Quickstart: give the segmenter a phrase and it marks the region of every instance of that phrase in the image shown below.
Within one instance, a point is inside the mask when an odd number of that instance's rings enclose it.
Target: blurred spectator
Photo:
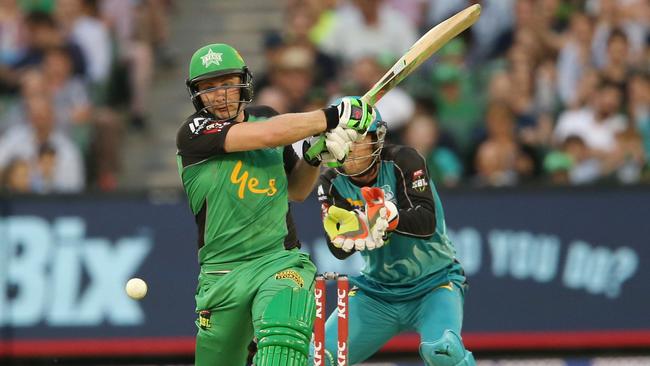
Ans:
[[[19,6],[17,0],[2,0],[0,3],[0,68],[10,66],[17,62],[22,56],[25,51],[26,45],[26,28],[24,22],[24,15]]]
[[[0,121],[0,135],[10,127],[24,123],[25,118],[25,101],[32,97],[45,94],[47,91],[45,87],[45,79],[42,71],[33,68],[31,69],[26,69],[20,77],[19,82],[20,98],[8,106],[7,111]]]
[[[607,60],[603,66],[601,73],[602,79],[618,86],[624,96],[627,92],[625,84],[629,76],[630,70],[628,66],[629,54],[628,50],[629,48],[628,40],[624,32],[618,29],[613,29],[610,34],[607,45]]]
[[[537,68],[535,74],[533,96],[534,100],[533,114],[538,115],[544,113],[553,113],[558,109],[560,96],[557,94],[556,75],[557,71],[555,65],[555,59],[549,57],[543,60]]]
[[[516,138],[514,116],[507,105],[494,103],[489,106],[486,115],[487,139],[479,145],[475,161],[478,183],[482,185],[499,186],[517,184],[521,168],[526,171],[521,173],[530,174],[532,163],[527,160],[531,158],[522,153],[521,148]]]
[[[269,87],[264,89],[256,95],[255,104],[268,106],[272,108],[280,114],[289,113],[289,102],[284,92],[276,87]]]
[[[406,17],[392,8],[382,0],[354,0],[338,9],[332,31],[323,40],[319,47],[326,53],[338,57],[346,61],[352,61],[364,56],[387,57],[397,60],[418,38],[414,24]]]
[[[56,173],[53,182],[53,189],[57,192],[80,192],[85,186],[83,163],[81,156],[75,145],[63,134],[55,129],[55,123],[52,102],[45,96],[36,96],[25,101],[28,119],[25,123],[11,127],[5,134],[0,137],[0,169],[4,169],[13,158],[20,158],[32,162],[37,161],[39,147],[46,143],[53,147],[57,153]]]
[[[309,32],[309,38],[315,45],[320,46],[321,42],[331,33],[334,27],[336,14],[336,9],[340,0],[307,0],[308,5],[315,16],[315,21]],[[298,4],[304,0],[297,0]]]
[[[3,174],[2,184],[0,187],[4,191],[11,194],[24,194],[32,192],[30,180],[30,166],[28,161],[20,158],[13,158],[6,166],[4,170],[0,170]]]
[[[470,145],[478,128],[482,111],[481,102],[473,89],[469,75],[463,73],[458,66],[447,63],[436,65],[433,74],[433,80],[436,87],[434,91],[434,101],[442,131],[452,137],[454,146],[462,156],[466,156],[471,149]]]
[[[37,160],[32,179],[32,187],[35,192],[45,194],[55,191],[56,160],[57,158],[55,148],[46,143],[39,147]]]
[[[545,53],[555,57],[563,45],[565,40],[564,33],[568,25],[568,20],[561,16],[561,10],[562,0],[538,0],[534,2],[535,19],[536,21],[533,27],[538,38],[546,49]]]
[[[622,29],[628,39],[630,48],[630,54],[629,61],[633,64],[637,65],[641,62],[645,47],[647,47],[646,42],[647,33],[649,29],[650,6],[646,0],[588,0],[587,9],[597,17],[592,46],[594,55],[594,60],[595,64],[598,68],[602,68],[607,64],[608,54],[607,50],[608,46],[608,41],[612,32],[616,28]]]
[[[461,68],[465,68],[466,48],[465,44],[463,40],[459,38],[454,38],[446,44],[438,51],[436,55],[440,63],[449,63]]]
[[[393,134],[398,134],[400,129],[411,119],[415,111],[415,103],[410,95],[404,91],[401,87],[397,86],[384,95],[375,105],[381,113],[383,119],[387,122],[389,131]],[[347,71],[349,76],[346,94],[357,95],[363,95],[367,91],[384,75],[387,69],[379,63],[378,59],[371,57],[363,57],[352,63],[350,68]]]
[[[518,127],[518,138],[523,145],[533,148],[539,151],[544,151],[552,145],[553,130],[554,126],[553,118],[551,114],[540,114],[537,118],[534,124],[529,124]]]
[[[23,58],[27,48],[27,28],[24,21],[24,16],[16,0],[2,0],[0,3],[0,94],[13,92],[18,82],[19,75],[13,69],[18,62]],[[0,129],[5,124],[0,121]],[[0,107],[0,118],[2,111]]]
[[[311,28],[315,21],[315,15],[311,9],[305,5],[299,5],[290,9],[288,15],[287,27],[284,36],[284,43],[291,46],[299,46],[310,50],[313,55],[314,63],[314,81],[316,86],[323,86],[328,90],[332,90],[336,86],[328,84],[335,84],[338,76],[338,71],[336,61],[331,57],[317,49],[309,37]]]
[[[280,63],[280,57],[282,56],[285,46],[285,42],[281,33],[277,31],[268,31],[264,34],[263,45],[263,50],[265,65],[265,70],[252,70],[254,81],[253,85],[255,96],[262,90],[269,86],[271,82],[270,76],[275,66]]]
[[[65,50],[60,48],[48,51],[43,67],[46,85],[53,98],[57,127],[69,137],[70,137],[90,163],[89,176],[92,182],[96,181],[102,190],[111,190],[115,189],[117,182],[116,174],[119,166],[118,161],[118,154],[120,139],[120,125],[115,113],[103,107],[92,107],[85,85],[79,78],[70,74],[70,60]]]
[[[573,165],[573,160],[569,155],[562,151],[552,151],[545,156],[544,163],[544,169],[548,177],[548,182],[554,185],[566,185],[570,184],[569,173]]]
[[[526,47],[531,47],[527,51],[531,52],[530,57],[535,58],[536,52],[539,43],[534,30],[534,25],[540,23],[535,14],[535,3],[531,0],[516,0],[513,5],[514,14],[512,27],[506,31],[501,33],[495,42],[493,52],[488,57],[498,57],[504,54],[515,44]]]
[[[48,49],[55,47],[63,47],[67,49],[72,59],[74,74],[82,76],[85,74],[86,66],[82,52],[78,45],[66,39],[54,20],[49,14],[40,12],[34,12],[28,14],[25,19],[26,33],[26,49],[22,56],[12,65],[11,69],[4,69],[0,71],[0,89],[15,91],[19,81],[21,72],[27,68],[31,67],[38,66],[42,63],[44,56]]]
[[[83,52],[78,44],[66,38],[60,27],[52,16],[46,13],[38,12],[28,13],[26,19],[26,23],[28,31],[28,48],[25,55],[15,66],[15,68],[22,68],[28,66],[37,66],[41,64],[47,50],[54,47],[63,47],[67,49],[73,61],[73,70],[74,74],[82,76],[86,74],[87,64]]]
[[[472,41],[471,48],[468,58],[468,64],[478,68],[483,67],[489,56],[495,53],[496,44],[500,36],[508,31],[513,25],[514,18],[513,11],[513,5],[516,0],[473,0],[466,3],[480,3],[482,8],[480,18],[470,29]],[[439,2],[436,0],[429,0],[432,4]]]
[[[436,120],[428,115],[422,114],[418,114],[407,124],[403,136],[403,143],[414,148],[425,158],[429,175],[438,186],[451,187],[458,184],[462,175],[462,164],[456,155],[449,149],[438,145],[438,128]]]
[[[79,45],[83,53],[87,68],[86,73],[90,82],[95,85],[103,85],[106,81],[109,75],[112,60],[111,47],[111,42],[107,28],[98,17],[97,0],[57,0],[55,12],[58,21],[70,39],[75,43]]]
[[[431,27],[436,25],[468,6],[469,1],[449,0],[429,0],[427,5],[427,21]]]
[[[535,110],[534,100],[535,86],[533,78],[534,72],[534,64],[530,54],[529,54],[524,46],[516,45],[508,51],[508,75],[510,79],[510,84],[508,102],[509,106],[515,114],[517,119],[530,119]]]
[[[592,33],[593,29],[591,21],[587,15],[578,11],[571,16],[570,25],[567,37],[567,41],[562,48],[557,59],[557,78],[558,92],[562,102],[566,106],[575,107],[578,103],[577,91],[579,82],[587,69],[591,67],[592,63],[591,51]]]
[[[509,101],[511,97],[511,80],[508,73],[503,70],[496,72],[492,75],[487,88],[488,102],[497,102],[509,104]]]
[[[96,108],[93,113],[93,134],[91,137],[91,147],[88,152],[91,158],[88,175],[91,182],[95,182],[102,191],[112,191],[116,189],[118,185],[118,173],[121,165],[119,160],[122,149],[122,132],[117,113],[107,108]]]
[[[575,135],[571,135],[566,138],[562,144],[560,150],[554,151],[548,154],[544,161],[544,168],[550,176],[551,182],[555,184],[569,184],[576,185],[592,183],[596,182],[603,175],[603,164],[597,159],[590,156],[589,150],[583,139]]]
[[[480,3],[481,7],[481,15],[477,22],[471,27],[469,31],[472,41],[471,48],[468,58],[468,64],[475,66],[484,66],[483,62],[494,54],[498,53],[497,48],[504,47],[497,44],[498,41],[513,28],[514,17],[513,10],[515,0],[483,0],[479,1],[475,0],[428,0],[427,25],[427,30],[438,24],[456,13],[475,3]]]
[[[56,4],[56,0],[19,0],[22,9],[27,12],[35,12],[33,11],[43,12],[49,14],[53,13]]]
[[[585,108],[578,110],[571,110],[563,112],[560,116],[554,132],[555,137],[560,144],[569,136],[574,135],[580,137],[585,143],[587,147],[603,158],[605,154],[613,151],[617,148],[616,134],[623,131],[626,127],[626,118],[618,112],[621,106],[621,93],[617,86],[608,82],[604,82],[599,87],[592,98],[591,104]]]
[[[410,23],[412,23],[416,28],[416,30],[420,30],[426,32],[423,28],[425,25],[426,20],[425,17],[427,12],[428,4],[428,0],[386,0],[387,3],[393,8],[409,19]]]
[[[82,80],[72,74],[72,66],[70,57],[66,49],[62,48],[51,48],[45,55],[43,66],[44,84],[40,87],[47,89],[52,96],[54,105],[56,126],[69,134],[72,126],[88,123],[90,117],[90,112],[91,106],[86,86]]]
[[[123,96],[129,96],[128,103],[131,116],[131,126],[138,130],[142,130],[146,127],[148,100],[151,87],[154,69],[155,51],[158,47],[163,47],[168,37],[167,30],[166,9],[169,5],[168,1],[159,1],[146,0],[138,1],[104,0],[101,5],[100,12],[102,19],[108,26],[116,40],[117,46],[117,64],[112,76],[107,98],[111,104],[118,104],[124,102]],[[120,82],[125,78],[128,90],[122,90]]]
[[[311,96],[310,92],[312,89],[314,77],[313,71],[314,63],[314,53],[308,48],[300,46],[289,46],[282,49],[276,64],[272,65],[269,76],[270,84],[267,88],[277,88],[285,94],[289,112],[301,112],[310,101]]]
[[[622,183],[627,184],[637,183],[641,178],[642,171],[646,162],[642,138],[635,128],[630,127],[620,133],[616,136],[618,148],[610,159],[610,163],[611,169],[615,170],[615,175],[617,180]]]
[[[592,68],[588,68],[590,69],[583,70],[581,79],[579,81],[576,92],[575,97],[571,105],[565,106],[569,109],[576,109],[583,108],[588,105],[593,98],[594,93],[598,90],[599,84],[601,83],[601,79],[599,74],[597,70]]]
[[[147,4],[148,15],[151,23],[150,27],[152,35],[151,39],[151,43],[153,47],[157,64],[161,66],[168,67],[175,65],[175,56],[169,45],[170,32],[169,19],[170,14],[175,10],[175,0],[145,0]]]
[[[628,94],[629,96],[627,109],[632,123],[630,124],[638,130],[644,147],[646,164],[650,163],[650,79],[647,73],[643,74],[639,73],[632,76],[628,83]]]

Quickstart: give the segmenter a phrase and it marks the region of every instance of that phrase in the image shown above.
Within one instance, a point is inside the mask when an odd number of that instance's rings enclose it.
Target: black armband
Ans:
[[[337,127],[339,123],[339,115],[338,108],[333,105],[322,109],[325,115],[326,119],[327,127],[325,131],[327,132]]]

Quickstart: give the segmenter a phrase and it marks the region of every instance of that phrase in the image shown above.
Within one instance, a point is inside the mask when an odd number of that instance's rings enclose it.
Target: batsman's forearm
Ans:
[[[289,177],[288,186],[289,199],[292,201],[304,201],[310,194],[319,176],[320,168],[311,166],[302,159],[300,159],[292,171]]]
[[[331,117],[326,118],[326,113],[322,110],[310,111],[312,112],[282,114],[274,117],[266,121],[251,123],[238,123],[230,128],[225,143],[225,150],[229,152],[254,150],[264,148],[268,148],[289,145],[310,136],[316,135],[323,132],[329,127],[327,126],[338,122],[338,118],[334,122]]]
[[[280,115],[272,118],[268,122],[270,126],[268,138],[279,145],[288,145],[305,138],[311,136],[324,132],[327,126],[325,114],[320,110],[302,113],[292,113]]]

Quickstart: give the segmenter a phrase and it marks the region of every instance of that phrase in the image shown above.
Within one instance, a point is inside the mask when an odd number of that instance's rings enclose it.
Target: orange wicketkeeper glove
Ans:
[[[392,231],[397,228],[399,220],[399,216],[397,208],[391,201],[386,201],[384,192],[381,188],[375,187],[362,187],[361,192],[363,197],[366,202],[365,213],[368,221],[369,231],[374,243],[379,247],[383,245],[385,240],[386,232]]]

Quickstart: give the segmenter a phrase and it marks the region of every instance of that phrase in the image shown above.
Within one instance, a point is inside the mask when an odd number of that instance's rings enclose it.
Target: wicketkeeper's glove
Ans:
[[[365,209],[365,214],[367,218],[370,234],[374,242],[380,247],[386,239],[387,233],[396,229],[399,221],[399,214],[396,206],[390,201],[385,200],[385,193],[381,188],[375,187],[362,187],[361,192],[363,197],[366,202]]]
[[[369,231],[368,221],[364,213],[359,210],[350,211],[334,206],[330,206],[327,213],[324,218],[323,222],[325,230],[330,240],[334,246],[348,252],[354,249],[358,251],[375,249],[378,246],[374,243]]]

